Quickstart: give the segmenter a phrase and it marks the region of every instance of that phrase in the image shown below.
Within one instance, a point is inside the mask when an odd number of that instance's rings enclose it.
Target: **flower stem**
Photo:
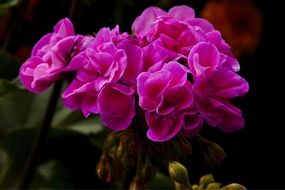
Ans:
[[[62,86],[63,81],[61,80],[57,80],[59,81],[56,81],[53,87],[51,95],[47,107],[48,105],[45,115],[41,128],[39,130],[32,146],[32,148],[27,160],[26,166],[24,169],[23,176],[22,180],[20,184],[20,189],[27,189],[30,187],[35,171],[37,164],[39,154],[42,149],[44,143],[46,138],[47,138],[48,134],[52,121],[56,108],[57,103],[59,98]]]
[[[140,142],[138,155],[137,161],[136,172],[136,177],[141,178],[142,178],[142,171],[144,163],[144,156],[145,156],[143,148],[143,144],[144,143]]]

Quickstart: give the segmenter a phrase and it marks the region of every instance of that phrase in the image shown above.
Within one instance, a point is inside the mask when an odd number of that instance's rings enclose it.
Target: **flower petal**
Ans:
[[[149,128],[147,132],[147,137],[151,140],[158,142],[163,142],[169,140],[177,134],[180,130],[182,126],[183,122],[182,117],[173,113],[166,115],[162,116],[153,112],[147,112],[145,116]]]
[[[160,16],[166,15],[167,13],[159,8],[157,7],[150,7],[146,9],[145,9],[143,13],[135,19],[135,20],[132,26],[132,29],[135,35],[140,38],[144,38],[149,30],[154,21]]]
[[[220,54],[216,47],[210,43],[208,42],[201,42],[197,44],[191,49],[188,59],[188,63],[190,71],[194,76],[198,76],[202,74],[207,71],[212,71],[217,69],[221,64],[221,59]]]
[[[184,21],[195,17],[195,13],[193,9],[191,7],[183,5],[179,6],[175,6],[168,11],[168,14],[173,17],[181,21]]]
[[[134,118],[135,112],[135,101],[133,93],[134,93],[134,90],[128,87],[118,84],[113,84],[105,86],[99,94],[98,97],[98,109],[101,116],[102,121],[106,124],[106,126],[114,130],[122,130],[128,128],[131,123],[133,116]]]

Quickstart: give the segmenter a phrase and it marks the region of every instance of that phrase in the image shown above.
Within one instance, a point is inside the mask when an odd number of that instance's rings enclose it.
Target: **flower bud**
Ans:
[[[100,158],[96,167],[96,171],[97,175],[99,178],[101,180],[108,183],[112,180],[110,164],[109,164],[104,156],[100,156],[102,157]]]
[[[119,132],[113,131],[115,132],[110,132],[112,133],[108,134],[104,142],[104,150],[105,152],[109,152],[112,147],[118,144],[120,139],[119,136]]]
[[[142,174],[143,178],[144,178],[148,181],[150,181],[154,179],[156,175],[157,170],[156,169],[152,164],[148,163],[144,165],[142,169]]]
[[[175,162],[170,162],[169,165],[169,173],[171,178],[175,181],[182,184],[186,184],[189,183],[188,171],[187,170],[181,163],[177,162],[173,161]]]
[[[221,161],[225,159],[226,155],[226,154],[221,146],[214,142],[207,140],[203,138],[202,141],[205,145],[206,146],[206,150],[203,153],[203,157],[205,161],[209,166],[213,167],[220,164]]]
[[[129,190],[142,190],[147,189],[147,184],[145,180],[143,178],[139,179],[136,177],[132,180],[132,181],[130,185]]]
[[[223,189],[226,190],[247,190],[246,187],[245,187],[241,185],[236,183],[231,183],[233,184],[230,184],[224,187]]]
[[[214,182],[212,183],[211,183],[207,185],[207,189],[220,189],[221,185],[221,183]]]
[[[193,190],[199,190],[199,186],[196,184],[195,183],[192,187]]]
[[[192,146],[190,142],[189,143],[188,139],[184,138],[180,140],[180,143],[183,151],[186,156],[191,154],[192,152]]]
[[[221,161],[225,159],[226,155],[226,154],[222,147],[216,143],[208,140],[205,141],[205,142],[208,147],[210,155],[210,156],[219,161]]]
[[[212,174],[209,174],[205,175],[200,178],[199,185],[205,187],[207,187],[209,184],[214,182],[214,178]]]
[[[189,182],[187,184],[183,184],[176,182],[175,183],[175,189],[178,190],[192,190],[192,188]]]

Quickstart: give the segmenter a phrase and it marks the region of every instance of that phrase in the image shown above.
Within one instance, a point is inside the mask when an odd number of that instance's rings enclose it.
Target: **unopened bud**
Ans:
[[[207,185],[207,189],[220,189],[221,185],[221,183],[214,182],[212,183],[211,183]]]
[[[209,186],[207,185],[214,182],[214,178],[212,174],[208,174],[206,175],[205,175],[200,178],[199,185],[205,187]]]
[[[120,141],[119,146],[118,146],[116,151],[116,155],[119,159],[122,158],[123,155],[126,150],[126,145],[125,147],[124,142]]]
[[[241,185],[236,183],[231,183],[233,184],[230,184],[224,187],[223,189],[226,190],[247,190],[246,187],[245,187]]]
[[[175,181],[182,184],[186,184],[189,183],[188,171],[187,170],[181,163],[177,162],[173,162],[169,163],[169,173],[171,178]]]
[[[144,165],[142,169],[142,174],[143,178],[144,178],[148,181],[150,181],[154,179],[156,175],[157,170],[156,169],[152,164],[148,163]]]
[[[189,143],[188,139],[184,138],[183,140],[182,138],[180,142],[183,150],[183,151],[186,156],[192,153],[192,146],[190,142]]]
[[[147,184],[145,180],[143,178],[139,179],[136,177],[132,180],[132,181],[130,185],[129,190],[142,190],[147,189]]]
[[[178,190],[192,190],[192,188],[189,182],[187,184],[183,184],[176,182],[175,183],[175,189]]]
[[[219,161],[221,161],[225,159],[226,155],[226,154],[222,147],[218,144],[214,142],[208,140],[204,141],[206,142],[206,144],[208,147],[210,151],[210,156]]]
[[[104,151],[106,152],[110,152],[111,148],[119,143],[120,138],[119,137],[119,132],[115,131],[113,132],[112,132],[109,134],[108,135],[105,140],[104,143]]]
[[[100,158],[96,167],[96,172],[99,179],[103,181],[108,183],[112,180],[110,164],[107,161],[104,156],[100,156],[102,157]]]
[[[196,184],[195,183],[192,187],[193,190],[199,190],[199,186]]]

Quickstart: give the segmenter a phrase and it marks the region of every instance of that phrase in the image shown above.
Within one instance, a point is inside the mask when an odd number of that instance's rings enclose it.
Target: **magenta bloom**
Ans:
[[[74,31],[73,26],[69,19],[65,18],[58,22],[54,27],[54,32],[47,34],[40,39],[34,47],[32,51],[31,57],[21,66],[20,73],[20,79],[23,85],[28,89],[33,92],[38,93],[43,91],[47,89],[53,82],[53,81],[58,79],[60,75],[64,70],[66,66],[69,62],[71,57],[70,53],[74,46],[74,45],[78,38],[74,36]]]
[[[229,99],[236,97],[241,96],[247,93],[249,88],[248,83],[241,77],[232,71],[228,70],[222,67],[221,69],[207,76],[207,78],[203,77],[199,77],[195,78],[195,82],[193,88],[198,108],[204,120],[210,125],[221,129],[226,132],[231,132],[239,129],[244,126],[244,120],[242,117],[241,111],[230,103]]]
[[[87,46],[83,51],[74,57],[67,68],[68,71],[77,71],[76,77],[64,92],[62,96],[65,106],[71,109],[81,109],[86,118],[91,114],[100,114],[102,121],[110,128],[116,130],[126,129],[130,124],[135,114],[135,105],[134,100],[135,94],[136,78],[140,71],[142,64],[142,51],[140,47],[136,45],[136,41],[128,38],[130,37],[126,33],[120,34],[117,26],[115,29],[111,30],[107,28],[101,29],[96,36]]]
[[[136,37],[141,40],[144,47],[146,62],[144,68],[146,70],[158,61],[170,61],[188,57],[191,50],[198,42],[208,42],[217,48],[220,55],[225,57],[225,65],[229,68],[235,71],[239,71],[239,63],[233,58],[233,54],[231,53],[229,45],[223,40],[219,31],[214,30],[213,26],[206,20],[201,18],[195,18],[195,14],[193,9],[187,6],[175,6],[166,12],[156,7],[147,8],[139,17],[137,17],[132,26],[133,31]]]
[[[189,138],[198,134],[205,122],[211,126],[218,128],[226,132],[230,132],[241,129],[244,125],[244,120],[241,112],[238,108],[231,104],[230,99],[246,94],[249,88],[248,82],[236,73],[240,68],[238,61],[234,58],[229,46],[223,39],[219,31],[215,30],[207,20],[195,17],[194,10],[187,6],[175,6],[167,12],[157,7],[149,7],[139,16],[135,20],[132,26],[133,34],[120,33],[118,25],[113,29],[103,28],[94,36],[75,35],[71,22],[67,19],[61,20],[54,28],[54,32],[44,36],[33,48],[32,55],[22,66],[20,72],[20,79],[28,90],[38,93],[45,90],[64,73],[71,78],[71,82],[61,95],[65,106],[73,110],[81,110],[85,117],[92,115],[99,115],[105,126],[113,130],[124,130],[133,125],[141,127],[147,131],[147,136],[151,141],[163,142],[169,140],[178,134]]]
[[[98,110],[100,114],[102,120],[105,125],[114,130],[121,130],[125,129],[131,125],[132,121],[132,120],[136,113],[135,112],[135,101],[134,90],[131,88],[118,84],[112,84],[104,87],[98,96]]]
[[[147,135],[151,140],[158,141],[164,141],[168,140],[177,134],[183,126],[184,122],[183,110],[191,106],[193,102],[192,95],[192,87],[191,83],[187,79],[187,73],[185,68],[180,64],[176,62],[171,62],[166,64],[158,71],[152,73],[146,72],[141,73],[138,77],[138,86],[139,104],[146,112],[146,120],[148,124],[149,128]]]
[[[200,42],[194,46],[191,51],[188,58],[188,63],[190,71],[193,76],[199,76],[205,73],[207,75],[214,71],[219,70],[222,65],[226,60],[226,59],[225,55],[221,54],[216,47],[212,44],[208,42]]]
[[[239,70],[239,62],[234,58],[229,46],[222,38],[220,32],[215,30],[207,20],[195,17],[194,11],[190,7],[184,6],[176,6],[166,12],[156,7],[151,7],[145,10],[134,22],[132,28],[136,37],[141,40],[144,52],[144,71],[149,71],[138,76],[138,85],[139,105],[147,111],[146,119],[149,126],[148,137],[153,140],[158,141],[166,141],[180,131],[180,134],[187,136],[193,136],[200,130],[204,119],[210,125],[222,129],[223,131],[230,132],[240,129],[245,125],[240,110],[232,105],[228,99],[244,95],[248,90],[248,85],[246,81],[235,73]],[[189,86],[189,92],[194,93],[194,99],[192,105],[179,111],[172,107],[168,108],[171,104],[166,101],[166,96],[165,92],[168,92],[170,78],[174,76],[183,76],[182,73],[168,74],[164,69],[160,69],[164,63],[171,61],[176,61],[187,67],[184,71],[193,78],[193,88]],[[183,97],[176,88],[171,96],[180,99]],[[164,103],[170,112],[161,112]]]

